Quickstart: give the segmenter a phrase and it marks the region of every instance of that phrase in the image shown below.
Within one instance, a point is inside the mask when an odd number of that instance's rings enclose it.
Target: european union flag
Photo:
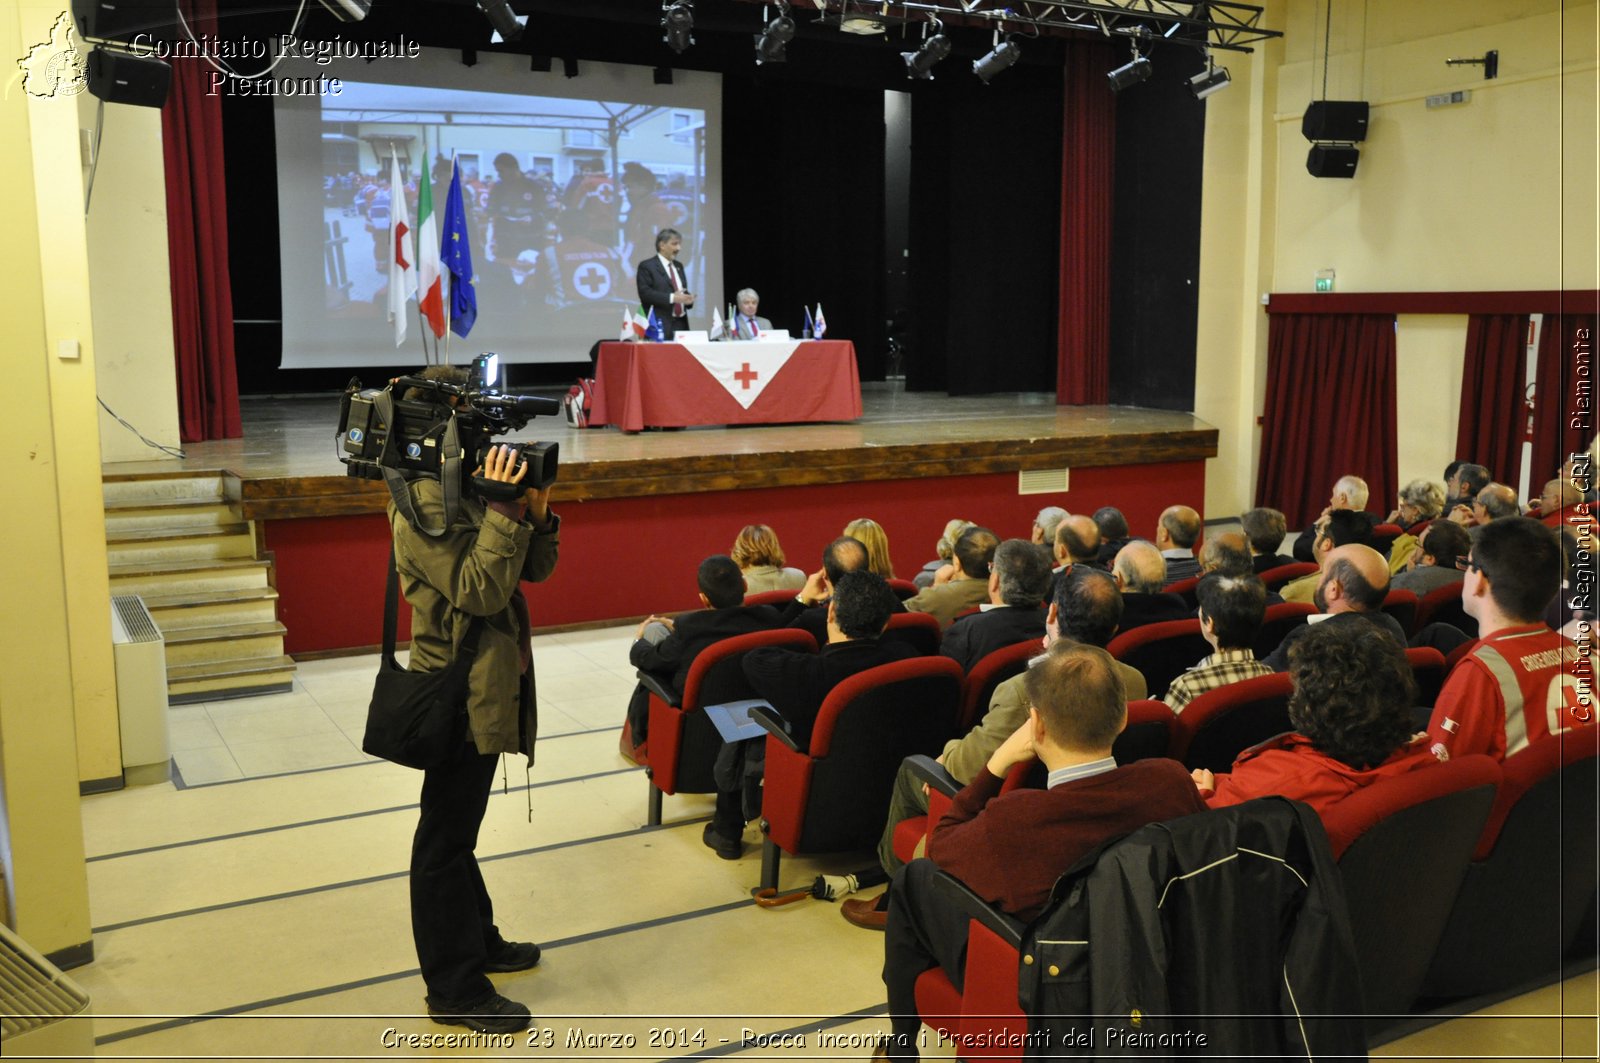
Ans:
[[[661,343],[664,339],[664,330],[660,321],[655,315],[653,306],[648,310],[646,334],[647,339]]]
[[[450,330],[465,339],[476,321],[477,305],[472,259],[458,163],[453,163],[453,173],[444,209],[440,256],[441,267],[449,276],[450,302]]]

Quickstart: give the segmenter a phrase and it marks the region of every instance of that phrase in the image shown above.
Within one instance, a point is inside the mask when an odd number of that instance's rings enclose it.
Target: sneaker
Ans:
[[[484,972],[499,973],[520,971],[534,968],[540,962],[541,952],[539,946],[533,943],[502,941],[497,948],[491,951],[483,966]]]
[[[743,844],[739,838],[728,838],[717,831],[714,823],[707,822],[702,837],[703,843],[708,847],[714,850],[719,857],[726,860],[738,860],[742,854]]]
[[[531,1026],[531,1013],[527,1006],[494,992],[478,1003],[464,1008],[443,1007],[435,1004],[431,997],[426,999],[429,1017],[439,1024],[464,1026],[481,1033],[517,1033]]]

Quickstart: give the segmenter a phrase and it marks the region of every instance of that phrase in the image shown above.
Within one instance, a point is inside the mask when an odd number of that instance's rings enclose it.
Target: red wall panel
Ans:
[[[747,523],[767,523],[777,531],[792,565],[810,571],[820,566],[820,551],[852,518],[871,517],[886,528],[897,575],[908,578],[934,556],[934,545],[947,520],[959,517],[988,525],[1003,537],[1028,537],[1034,514],[1048,504],[1086,513],[1109,503],[1124,510],[1135,536],[1152,537],[1161,510],[1174,503],[1201,507],[1204,493],[1203,461],[1072,469],[1070,491],[1052,495],[1018,495],[1016,473],[706,493],[556,504],[563,521],[560,565],[549,582],[527,586],[535,626],[569,624],[693,608],[696,604],[695,569],[704,556],[728,551],[738,530]],[[382,515],[270,521],[265,527],[266,545],[275,554],[280,618],[287,628],[286,653],[296,653],[376,645],[380,642],[388,526]],[[400,639],[407,638],[409,615],[402,613]]]

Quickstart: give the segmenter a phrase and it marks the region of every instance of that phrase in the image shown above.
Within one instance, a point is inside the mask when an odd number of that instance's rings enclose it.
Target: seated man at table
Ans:
[[[734,339],[747,340],[758,339],[762,334],[772,330],[771,321],[758,315],[759,295],[753,288],[740,289],[736,296],[737,311],[732,327]]]
[[[1118,766],[1110,750],[1126,722],[1125,692],[1108,653],[1093,647],[1058,642],[1045,660],[1027,672],[1028,718],[991,756],[984,768],[957,796],[929,839],[929,859],[912,861],[895,876],[888,911],[883,972],[893,1033],[874,1058],[917,1059],[918,1017],[913,987],[920,973],[938,964],[960,989],[969,918],[931,889],[934,872],[943,869],[1007,914],[1027,921],[1043,907],[1057,878],[1096,846],[1146,825],[1205,810],[1195,786],[1177,762],[1157,757]],[[1001,795],[1001,784],[1013,766],[1038,758],[1048,770],[1047,789],[1023,788]]]

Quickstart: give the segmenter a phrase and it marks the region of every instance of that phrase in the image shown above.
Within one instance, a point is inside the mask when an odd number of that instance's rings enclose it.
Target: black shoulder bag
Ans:
[[[362,743],[363,752],[422,771],[440,765],[455,755],[458,745],[466,739],[466,705],[471,667],[476,651],[483,617],[474,617],[457,655],[445,668],[432,672],[413,672],[400,667],[395,658],[399,590],[394,548],[391,542],[385,604],[383,649]]]

